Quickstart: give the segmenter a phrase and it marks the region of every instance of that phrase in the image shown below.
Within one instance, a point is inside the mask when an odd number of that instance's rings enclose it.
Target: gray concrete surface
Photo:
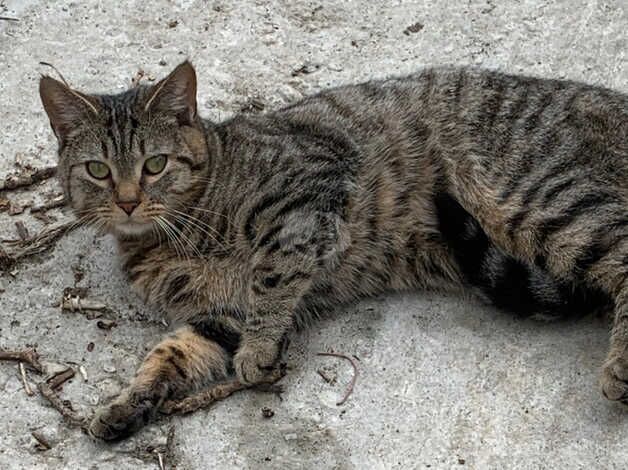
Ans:
[[[470,300],[431,293],[386,296],[361,303],[297,336],[287,357],[291,369],[283,398],[248,391],[193,415],[155,423],[130,440],[113,446],[94,442],[77,430],[68,429],[56,412],[39,397],[24,394],[15,363],[0,363],[0,468],[158,468],[153,457],[138,458],[147,446],[163,443],[169,424],[176,426],[174,460],[178,468],[400,469],[423,468],[625,468],[628,464],[628,412],[606,402],[597,390],[596,375],[607,345],[607,324],[601,319],[549,325],[517,320]],[[42,166],[55,163],[55,144],[36,92],[41,60],[53,62],[73,85],[86,90],[121,91],[140,68],[156,78],[188,56],[200,71],[200,111],[216,119],[227,117],[254,96],[272,107],[328,86],[412,71],[425,64],[469,63],[511,71],[584,80],[628,91],[626,0],[343,1],[236,0],[224,1],[163,0],[148,2],[1,0],[0,15],[20,18],[19,22],[0,21],[0,178],[14,171],[16,162]],[[130,377],[145,351],[166,329],[128,290],[120,275],[111,240],[80,230],[62,240],[53,251],[0,277],[0,346],[17,348],[33,343],[46,359],[85,366],[89,380],[77,376],[61,393],[82,413],[115,394]],[[77,284],[111,306],[118,326],[107,332],[80,313],[63,313],[55,307],[65,287],[74,286],[77,268],[86,274]],[[359,356],[360,375],[353,395],[344,407],[334,405],[351,377],[350,365],[314,354],[328,349]],[[28,211],[19,217],[0,212],[0,238],[15,238],[14,220],[22,220],[32,233],[43,227]],[[37,200],[59,189],[51,182],[34,189],[4,194],[15,202]],[[47,436],[54,447],[45,453],[34,449],[33,428]],[[326,384],[316,372],[319,367],[338,377],[335,385]],[[276,411],[271,420],[261,417],[264,405]],[[50,213],[62,221],[70,216],[61,211]],[[307,63],[309,74],[291,73]],[[418,32],[403,31],[419,21]]]

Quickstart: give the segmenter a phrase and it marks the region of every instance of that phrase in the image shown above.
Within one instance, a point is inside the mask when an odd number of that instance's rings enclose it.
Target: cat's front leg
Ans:
[[[276,365],[279,360],[289,332],[294,327],[296,311],[305,294],[310,288],[314,279],[326,266],[326,259],[336,242],[335,232],[320,223],[321,217],[299,215],[292,218],[274,238],[267,237],[267,243],[258,243],[258,249],[252,259],[248,290],[248,306],[240,346],[234,358],[234,366],[238,379],[245,384],[255,384],[261,382]]]
[[[248,313],[239,348],[234,357],[234,367],[238,378],[242,383],[251,385],[262,382],[270,372],[276,367],[287,340],[287,336],[294,324],[294,312],[298,296],[294,297],[294,292],[302,292],[302,285],[296,286],[288,279],[284,286],[267,287],[266,293],[258,292],[255,296],[254,308]],[[293,293],[289,294],[290,299],[281,299],[281,291],[293,290]],[[273,274],[272,276],[283,277],[284,275]],[[303,284],[302,279],[300,283],[296,279],[294,283]],[[275,288],[278,292],[272,292]]]
[[[206,382],[221,380],[227,377],[231,362],[230,354],[223,345],[207,337],[198,329],[188,326],[180,329],[162,341],[149,352],[129,386],[116,398],[111,403],[97,410],[88,429],[92,435],[103,440],[114,440],[126,437],[145,425],[151,420],[165,399],[180,396]]]
[[[624,283],[615,300],[615,310],[610,349],[606,360],[602,368],[602,373],[600,378],[600,382],[603,394],[608,399],[628,405],[628,278],[625,277]]]

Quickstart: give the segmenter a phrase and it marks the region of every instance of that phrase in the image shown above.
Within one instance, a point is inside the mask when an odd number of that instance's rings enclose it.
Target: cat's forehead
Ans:
[[[136,87],[117,94],[109,94],[95,95],[98,101],[98,116],[91,126],[93,131],[84,133],[83,138],[90,142],[91,151],[102,153],[101,158],[116,166],[123,172],[132,171],[135,164],[136,159],[146,153],[147,142],[149,138],[146,131],[150,124],[146,121],[142,106],[146,92],[145,87]]]
[[[108,94],[98,95],[101,106],[99,112],[101,119],[105,125],[115,125],[117,121],[135,119],[139,121],[142,113],[141,104],[146,93],[146,87],[136,87],[117,94]]]

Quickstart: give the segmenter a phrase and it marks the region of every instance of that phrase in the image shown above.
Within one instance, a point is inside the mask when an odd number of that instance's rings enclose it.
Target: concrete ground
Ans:
[[[149,447],[163,444],[169,425],[175,425],[174,453],[165,465],[184,469],[225,468],[328,469],[439,468],[626,468],[628,460],[628,412],[605,401],[597,389],[597,374],[607,346],[608,326],[602,319],[589,319],[572,324],[541,324],[517,320],[472,301],[430,293],[384,296],[352,307],[295,338],[287,359],[290,368],[282,401],[270,394],[247,391],[190,416],[160,421],[127,441],[115,445],[98,443],[66,425],[41,397],[25,395],[15,363],[0,363],[0,468],[87,468],[92,469],[159,468]],[[626,0],[327,1],[251,0],[210,1],[176,0],[114,2],[86,1],[0,0],[0,16],[17,17],[19,21],[0,20],[0,178],[12,173],[21,165],[47,166],[55,163],[55,143],[37,95],[38,74],[51,72],[37,62],[53,62],[73,85],[84,90],[121,91],[141,67],[149,78],[161,76],[187,56],[199,70],[199,107],[204,115],[221,120],[256,99],[270,108],[332,85],[410,72],[426,64],[466,63],[552,77],[573,78],[628,91],[627,42],[628,21]],[[82,414],[115,395],[130,377],[145,352],[167,329],[128,290],[121,277],[111,241],[81,229],[62,239],[54,250],[0,275],[0,346],[14,349],[33,344],[46,360],[85,367],[87,381],[78,375],[60,392]],[[105,301],[117,326],[107,332],[83,314],[63,312],[56,306],[65,287],[87,287],[89,298]],[[353,394],[344,406],[335,406],[352,376],[348,362],[316,356],[316,352],[334,350],[359,357],[359,377]],[[21,216],[0,212],[0,238],[16,238],[14,222],[21,219],[32,234],[45,225],[26,210]],[[58,188],[50,182],[30,190],[1,193],[16,206],[56,195]],[[32,430],[39,430],[53,445],[49,451],[36,451]],[[337,380],[329,385],[316,372],[321,368]],[[61,222],[71,217],[63,210],[49,213]],[[262,416],[263,406],[275,412],[270,420]],[[41,380],[31,371],[31,383]]]

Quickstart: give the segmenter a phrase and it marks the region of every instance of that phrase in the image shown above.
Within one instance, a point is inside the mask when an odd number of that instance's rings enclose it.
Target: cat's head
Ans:
[[[196,109],[196,74],[191,64],[185,61],[164,79],[152,86],[138,86],[118,95],[90,95],[79,92],[52,78],[45,76],[40,80],[40,96],[59,144],[58,149],[59,160],[58,173],[67,198],[79,217],[92,224],[123,238],[140,237],[159,227],[176,220],[202,184],[209,157],[205,133]]]

